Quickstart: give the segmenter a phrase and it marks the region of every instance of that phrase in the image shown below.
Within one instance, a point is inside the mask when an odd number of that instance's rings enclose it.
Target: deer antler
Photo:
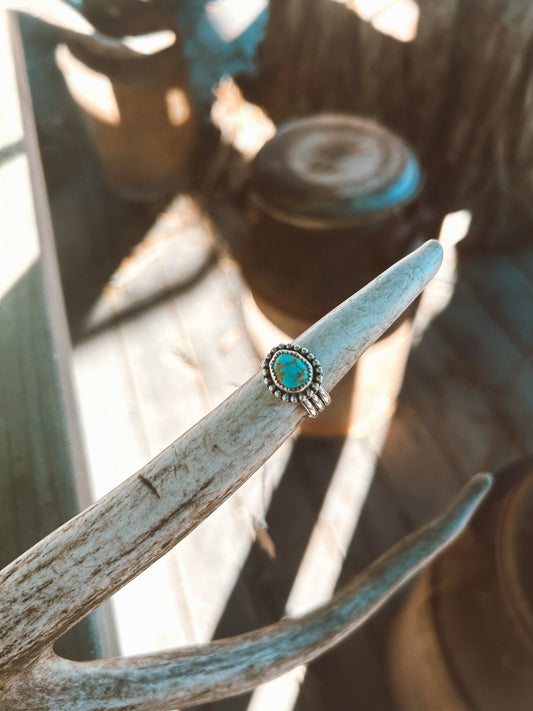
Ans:
[[[230,640],[159,655],[76,664],[59,658],[50,651],[53,641],[175,545],[241,485],[295,429],[305,414],[303,408],[278,401],[268,392],[259,372],[210,414],[115,490],[48,536],[0,572],[0,691],[9,711],[131,709],[163,710],[239,692],[321,653],[361,623],[373,609],[461,529],[490,484],[488,474],[474,480],[451,511],[398,546],[321,609],[298,620],[288,621]],[[395,321],[436,273],[442,257],[441,246],[433,240],[407,256],[304,333],[298,342],[315,353],[324,367],[324,385],[329,391],[353,365],[361,353]]]
[[[80,663],[63,660],[50,652],[25,673],[19,675],[4,701],[15,704],[8,710],[79,711],[168,711],[174,708],[212,701],[246,691],[316,657],[339,642],[359,626],[403,584],[461,532],[492,483],[491,474],[478,474],[472,478],[446,512],[401,541],[336,594],[329,603],[300,618],[284,620],[273,625],[239,636],[206,644],[153,655]]]

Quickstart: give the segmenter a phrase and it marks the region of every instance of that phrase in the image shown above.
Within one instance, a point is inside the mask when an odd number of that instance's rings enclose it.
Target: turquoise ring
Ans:
[[[295,344],[280,344],[269,352],[262,363],[262,371],[265,384],[274,396],[284,401],[302,405],[310,417],[316,417],[325,407],[331,403],[331,398],[323,386],[323,370],[318,359],[306,348]]]

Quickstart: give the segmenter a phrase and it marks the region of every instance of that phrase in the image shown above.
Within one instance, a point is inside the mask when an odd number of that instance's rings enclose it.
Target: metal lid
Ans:
[[[256,157],[250,195],[253,202],[266,212],[279,220],[305,227],[343,226],[358,222],[366,215],[389,210],[412,200],[419,192],[421,185],[420,169],[415,156],[401,139],[375,122],[347,115],[322,114],[293,121],[281,126],[274,137],[264,145]]]

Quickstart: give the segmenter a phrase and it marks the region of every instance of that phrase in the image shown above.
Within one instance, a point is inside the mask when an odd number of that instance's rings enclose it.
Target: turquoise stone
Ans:
[[[272,377],[277,386],[287,392],[300,392],[309,386],[312,380],[313,374],[313,369],[309,362],[302,356],[296,352],[286,351],[281,351],[275,355],[270,363],[270,370]]]

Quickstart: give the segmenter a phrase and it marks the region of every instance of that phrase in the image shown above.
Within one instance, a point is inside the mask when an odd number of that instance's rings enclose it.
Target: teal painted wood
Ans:
[[[226,38],[213,20],[212,14],[206,9],[209,4],[206,0],[187,0],[189,1],[176,3],[175,19],[183,37],[185,52],[189,62],[192,81],[196,98],[200,105],[209,106],[213,100],[212,90],[224,75],[251,75],[255,71],[257,63],[257,49],[265,33],[268,20],[268,7],[261,9],[258,2],[258,15],[234,37]]]
[[[0,252],[3,258],[0,273],[0,541],[0,569],[80,510],[80,503],[88,504],[88,495],[84,481],[84,463],[68,369],[69,343],[40,159],[33,121],[30,95],[26,77],[24,50],[18,20],[3,13],[0,17],[2,90],[5,121],[0,126],[0,147],[21,146],[0,163]],[[75,658],[93,658],[100,654],[100,645],[94,620],[89,620],[75,630],[60,644],[62,653]]]

